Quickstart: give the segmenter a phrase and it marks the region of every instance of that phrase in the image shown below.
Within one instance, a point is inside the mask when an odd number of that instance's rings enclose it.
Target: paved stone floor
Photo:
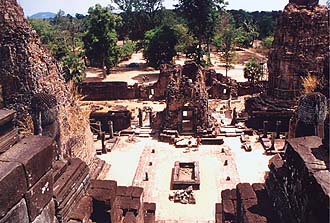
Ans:
[[[215,203],[220,202],[220,194],[222,190],[234,188],[238,182],[263,182],[264,173],[267,169],[268,161],[270,157],[263,155],[263,151],[259,143],[255,145],[252,152],[246,152],[240,148],[241,145],[238,137],[225,138],[225,145],[203,145],[195,152],[183,153],[184,148],[177,148],[166,143],[159,142],[150,138],[137,138],[137,142],[133,143],[127,143],[127,137],[121,137],[120,141],[117,147],[110,153],[100,156],[100,158],[106,160],[111,166],[107,179],[117,180],[118,185],[130,186],[131,185],[144,187],[144,201],[157,203],[156,220],[160,222],[192,223],[199,222],[214,222]],[[186,204],[174,203],[167,198],[174,191],[170,191],[171,173],[175,161],[199,161],[201,182],[199,190],[194,191],[196,199],[196,205]],[[145,181],[145,173],[148,173],[149,180]],[[225,160],[228,160],[228,166],[224,166]],[[225,153],[221,153],[221,148],[225,148]],[[230,181],[226,181],[227,176],[230,176]],[[151,153],[154,148],[155,153]]]

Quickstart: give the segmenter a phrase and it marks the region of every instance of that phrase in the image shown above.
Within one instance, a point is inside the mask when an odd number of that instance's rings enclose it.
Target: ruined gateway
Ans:
[[[105,161],[96,158],[92,135],[88,121],[61,77],[61,69],[56,62],[41,46],[38,36],[25,19],[21,8],[15,0],[1,0],[0,9],[0,167],[0,223],[54,223],[66,222],[70,223],[99,222],[151,223],[156,222],[157,208],[161,208],[160,204],[153,202],[146,202],[145,197],[150,191],[134,183],[130,186],[122,186],[111,180],[103,180],[110,167]],[[268,117],[284,112],[291,120],[286,127],[289,137],[286,141],[284,152],[274,155],[270,160],[265,183],[239,183],[231,188],[218,192],[222,195],[213,204],[211,222],[237,222],[252,223],[260,222],[288,223],[305,222],[318,223],[329,222],[330,175],[329,168],[329,122],[327,85],[316,93],[306,94],[297,101],[297,89],[301,88],[300,75],[314,74],[328,82],[329,74],[329,41],[329,22],[326,8],[318,5],[316,1],[290,1],[284,11],[276,34],[274,47],[270,55],[270,86],[268,94],[247,101],[247,110],[256,116]],[[221,92],[228,87],[228,80],[224,83],[219,83],[220,78],[212,71],[206,71],[194,63],[189,63],[183,66],[162,65],[161,74],[157,83],[152,87],[155,91],[154,98],[166,98],[166,106],[164,110],[155,114],[147,108],[138,115],[149,120],[148,126],[161,133],[167,143],[180,143],[176,140],[178,134],[195,134],[201,137],[202,144],[214,144],[219,147],[220,139],[212,135],[215,127],[208,109],[208,79],[217,82]],[[202,172],[202,164],[195,162],[180,162],[192,169],[191,178],[196,179],[195,183],[202,186],[207,171]],[[229,151],[223,149],[212,155],[226,157],[222,166],[227,166],[235,160],[230,156],[221,156]],[[115,148],[118,138],[113,138],[113,123],[99,132],[109,131],[112,144]],[[118,119],[126,125],[129,116],[129,111],[119,111]],[[145,167],[154,165],[146,160],[144,165],[140,165],[136,174],[144,173]],[[130,134],[135,129],[128,128],[120,132]],[[225,184],[235,179],[228,177],[220,182]],[[148,148],[148,152],[155,154],[158,148]],[[23,135],[32,129],[37,135]],[[140,128],[141,137],[148,129]],[[305,38],[295,38],[297,31]],[[132,88],[128,97],[141,94],[135,94]],[[285,107],[276,106],[280,103],[289,105]],[[239,130],[244,133],[252,130]],[[181,166],[179,161],[174,166]],[[237,95],[229,89],[230,94]]]

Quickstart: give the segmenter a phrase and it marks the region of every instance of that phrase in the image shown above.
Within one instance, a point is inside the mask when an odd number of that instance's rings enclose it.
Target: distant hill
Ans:
[[[29,17],[29,18],[36,19],[47,19],[54,18],[56,15],[56,13],[48,12],[41,12],[37,13]]]

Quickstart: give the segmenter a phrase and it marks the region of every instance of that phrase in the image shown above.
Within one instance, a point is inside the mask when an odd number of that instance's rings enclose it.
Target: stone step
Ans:
[[[14,119],[15,115],[16,112],[14,110],[0,109],[0,126],[3,126],[9,122],[10,122]]]

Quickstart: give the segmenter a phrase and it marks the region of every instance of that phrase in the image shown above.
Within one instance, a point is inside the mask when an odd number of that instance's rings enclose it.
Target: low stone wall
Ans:
[[[297,138],[287,140],[286,151],[283,157],[278,155],[272,158],[269,165],[270,171],[266,183],[266,187],[269,195],[272,200],[275,209],[280,218],[280,222],[290,222],[294,223],[303,222],[312,222],[325,223],[329,222],[329,206],[330,186],[329,155],[326,149],[322,148],[322,140],[314,136]]]
[[[85,82],[80,85],[80,92],[85,96],[85,100],[98,101],[107,100],[128,99],[132,99],[136,98],[136,90],[137,86],[128,86],[128,82]]]

